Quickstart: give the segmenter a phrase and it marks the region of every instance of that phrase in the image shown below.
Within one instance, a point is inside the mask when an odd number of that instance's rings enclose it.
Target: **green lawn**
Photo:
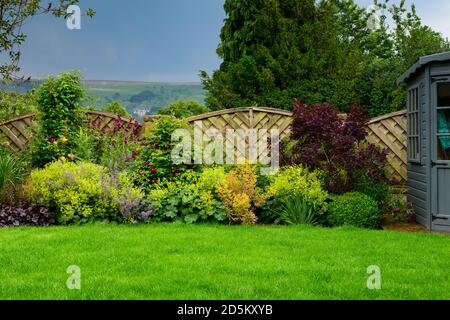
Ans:
[[[7,299],[450,299],[450,237],[445,235],[418,234],[350,229],[328,229],[304,227],[246,227],[163,225],[143,226],[96,225],[75,227],[0,229],[0,299]],[[369,290],[366,286],[368,265],[379,265],[382,272],[382,290]],[[81,269],[81,290],[71,291],[66,286],[68,265],[78,265]]]

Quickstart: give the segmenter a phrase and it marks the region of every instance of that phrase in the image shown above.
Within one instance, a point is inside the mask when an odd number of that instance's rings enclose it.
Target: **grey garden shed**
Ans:
[[[417,216],[417,221],[425,226],[430,230],[450,232],[450,52],[423,57],[398,79],[398,83],[405,83],[407,87],[407,108],[408,130],[407,134],[408,150],[408,199],[414,206]]]

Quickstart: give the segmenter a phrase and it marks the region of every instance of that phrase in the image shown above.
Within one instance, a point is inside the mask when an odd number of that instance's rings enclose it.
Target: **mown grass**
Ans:
[[[418,234],[350,229],[328,229],[305,227],[264,227],[194,226],[157,224],[145,226],[98,225],[72,227],[0,229],[0,299],[450,299],[450,237],[446,235]],[[371,264],[380,266],[382,273],[382,290],[367,290],[367,269]],[[66,284],[69,264],[81,267],[81,290],[68,290]]]

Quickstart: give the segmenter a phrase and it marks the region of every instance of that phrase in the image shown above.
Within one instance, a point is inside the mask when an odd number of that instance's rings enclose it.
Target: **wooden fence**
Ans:
[[[223,134],[229,129],[266,129],[270,131],[272,129],[279,129],[281,138],[286,137],[289,133],[292,120],[292,112],[268,108],[247,108],[243,109],[231,109],[209,113],[187,119],[195,127],[200,128],[204,133],[210,129],[216,129]],[[406,111],[401,111],[370,120],[367,125],[368,136],[367,138],[368,142],[375,144],[384,149],[388,149],[388,165],[387,169],[389,178],[396,181],[401,185],[406,184],[407,178],[407,168],[406,119]]]
[[[279,129],[281,139],[289,134],[292,121],[292,112],[277,109],[252,107],[252,108],[229,109],[205,114],[186,119],[195,128],[205,133],[210,129],[214,129],[223,134],[229,129],[239,130],[256,129],[266,129],[270,133],[270,129]],[[405,184],[407,179],[406,111],[402,111],[383,116],[369,121],[367,125],[368,141],[388,150],[388,173],[390,178],[397,181],[401,184]],[[36,129],[33,125],[34,114],[10,120],[0,124],[0,135],[3,133],[11,149],[16,152],[25,149]],[[119,122],[123,127],[136,124],[136,120],[122,118],[109,113],[94,111],[87,112],[89,123],[102,132],[110,131]],[[152,121],[155,117],[146,117],[146,121]]]
[[[388,176],[392,179],[397,181],[401,184],[406,184],[407,178],[407,124],[406,111],[400,111],[376,118],[368,122],[367,126],[368,134],[367,138],[368,142],[372,143],[380,147],[389,151],[388,158]]]
[[[25,149],[37,130],[34,124],[35,114],[27,115],[12,119],[2,123],[0,123],[0,136],[3,132],[4,141],[13,152],[19,152]],[[95,111],[87,111],[86,114],[88,123],[97,130],[105,133],[114,129],[114,127],[124,128],[128,126],[133,126],[139,123],[136,120],[124,118],[110,113]]]

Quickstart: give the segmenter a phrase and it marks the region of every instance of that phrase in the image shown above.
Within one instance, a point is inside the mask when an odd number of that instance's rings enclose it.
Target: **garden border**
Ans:
[[[243,108],[229,109],[206,113],[188,118],[187,121],[194,126],[200,122],[203,131],[214,128],[222,132],[228,129],[265,129],[269,130],[274,129],[280,130],[280,138],[286,137],[289,133],[292,120],[292,112],[278,109],[259,107]],[[407,172],[406,111],[399,111],[371,119],[366,126],[368,133],[367,141],[388,150],[388,174],[390,179],[396,181],[400,185],[405,185],[407,180]],[[28,114],[0,123],[0,134],[6,136],[9,147],[15,152],[23,151],[31,139],[35,129],[33,125],[34,114]],[[122,117],[107,112],[95,111],[87,111],[90,124],[97,123],[96,129],[103,132],[110,131],[119,118],[123,127],[129,124],[136,123],[136,120]],[[145,117],[144,128],[157,117]]]

